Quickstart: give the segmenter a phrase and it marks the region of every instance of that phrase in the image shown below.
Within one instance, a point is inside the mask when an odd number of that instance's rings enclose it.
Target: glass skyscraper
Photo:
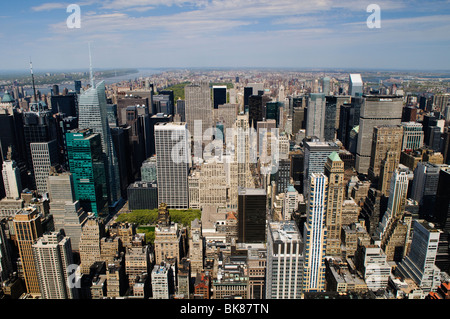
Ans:
[[[92,129],[93,133],[99,133],[101,140],[101,149],[106,156],[107,180],[110,205],[112,205],[120,199],[120,193],[119,170],[118,162],[112,142],[111,132],[108,119],[108,107],[105,90],[105,85],[103,81],[95,85],[94,85],[80,95],[79,104],[79,129]]]
[[[99,134],[95,134],[91,129],[76,129],[66,133],[67,150],[68,154],[70,171],[73,175],[75,194],[76,199],[79,200],[82,206],[87,212],[91,212],[98,216],[108,201],[108,190],[106,184],[105,158],[101,146],[101,138]]]

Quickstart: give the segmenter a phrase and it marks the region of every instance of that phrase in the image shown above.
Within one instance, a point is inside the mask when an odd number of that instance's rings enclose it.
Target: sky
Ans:
[[[0,70],[28,70],[30,58],[36,71],[89,68],[88,47],[90,43],[94,68],[130,68],[208,67],[241,68],[248,67],[321,68],[404,69],[425,70],[450,70],[450,0],[423,1],[417,0],[369,0],[171,0],[72,0],[68,2],[54,1],[18,0],[3,2],[0,12],[0,42],[4,46],[0,51]],[[76,4],[80,9],[79,28],[70,28],[74,11],[67,11],[69,4]],[[375,12],[367,9],[370,4],[375,4],[379,9],[379,28],[369,28],[367,21],[373,22]]]

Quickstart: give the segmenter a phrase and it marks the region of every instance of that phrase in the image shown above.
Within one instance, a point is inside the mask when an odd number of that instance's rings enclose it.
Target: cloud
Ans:
[[[37,6],[31,8],[31,10],[38,12],[44,11],[48,11],[58,9],[66,9],[69,4],[65,3],[44,3],[44,4]]]

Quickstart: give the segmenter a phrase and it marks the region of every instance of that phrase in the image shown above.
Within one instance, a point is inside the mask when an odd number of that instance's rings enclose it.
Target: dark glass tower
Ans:
[[[238,193],[238,243],[258,243],[265,242],[265,238],[266,230],[265,232],[266,218],[266,193],[264,189],[257,189],[239,188]]]

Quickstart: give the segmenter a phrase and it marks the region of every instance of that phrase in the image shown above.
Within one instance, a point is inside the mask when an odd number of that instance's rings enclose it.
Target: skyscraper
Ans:
[[[328,180],[328,192],[326,202],[325,224],[327,228],[327,235],[326,256],[339,256],[341,253],[341,243],[342,209],[345,196],[344,167],[344,163],[336,152],[332,152],[327,159],[325,166],[325,170],[324,174]]]
[[[204,82],[196,83],[190,84],[185,87],[185,113],[187,126],[187,130],[189,131],[191,136],[201,137],[208,128],[212,128],[212,118],[211,95],[211,91],[208,83]],[[201,126],[196,127],[194,121],[201,121]]]
[[[17,199],[21,197],[20,196],[22,189],[22,185],[21,181],[19,168],[17,167],[16,162],[12,159],[9,153],[8,159],[3,162],[2,167],[2,174],[4,187],[7,198]]]
[[[436,201],[436,197],[438,188],[440,165],[427,162],[419,162],[416,167],[414,171],[414,178],[412,184],[411,194],[411,198],[415,200],[419,203],[420,207],[420,211],[421,217],[427,220],[431,220],[432,216],[433,218]]]
[[[326,101],[324,119],[324,140],[327,141],[334,141],[336,136],[336,128],[337,106],[337,102],[338,98],[334,96],[326,96]]]
[[[73,178],[72,174],[67,172],[63,173],[58,173],[55,171],[50,171],[50,174],[48,178],[48,187],[50,203],[50,213],[52,214],[55,231],[59,231],[63,229],[66,236],[70,237],[72,251],[79,251],[79,244],[81,236],[82,228],[87,219],[87,212],[85,212],[78,201],[76,201],[75,196]]]
[[[325,221],[328,178],[322,173],[312,173],[309,178],[310,184],[310,195],[307,204],[307,215],[303,233],[304,235],[304,248],[303,253],[304,259],[304,263],[302,275],[302,292],[319,292],[325,290],[325,264],[324,259],[326,248],[327,239],[326,220]]]
[[[98,217],[105,208],[108,197],[108,192],[106,174],[105,161],[101,146],[101,138],[99,134],[95,134],[91,129],[76,129],[66,134],[66,138],[69,162],[70,171],[73,175],[75,194],[75,198],[79,200],[85,211],[94,213]]]
[[[265,242],[266,228],[265,230],[266,222],[266,191],[263,189],[258,189],[242,188],[240,187],[238,191],[238,235],[237,242],[242,243],[258,243]]]
[[[336,143],[332,142],[326,142],[320,141],[315,138],[304,142],[305,157],[304,160],[303,193],[307,199],[309,185],[308,181],[311,174],[316,173],[323,173],[325,164],[329,155],[333,152],[337,152],[339,148]]]
[[[39,285],[38,274],[33,254],[33,248],[32,246],[37,239],[42,235],[43,231],[40,218],[42,218],[35,208],[25,208],[15,215],[14,220],[14,228],[17,240],[17,244],[21,261],[26,288],[27,292],[33,296],[40,296],[41,293]]]
[[[380,125],[398,125],[401,123],[401,119],[403,103],[403,98],[400,96],[376,96],[366,95],[364,98],[360,114],[358,140],[356,150],[356,170],[362,174],[367,174],[369,170],[373,135],[373,127]]]
[[[385,161],[388,151],[395,152],[394,160],[396,164],[393,165],[395,170],[400,160],[403,137],[403,128],[399,125],[382,125],[373,127],[372,149],[371,147],[370,165],[368,171],[369,177],[373,182],[377,182],[381,174],[382,162],[384,159]]]
[[[325,95],[322,93],[311,93],[308,102],[307,112],[306,129],[306,136],[315,136],[319,138],[319,140],[324,141],[325,125],[325,116],[326,104]]]
[[[169,208],[189,208],[188,183],[188,175],[190,156],[190,147],[186,123],[176,122],[178,123],[159,123],[155,127],[155,141],[157,161],[157,176],[158,198],[158,203],[166,203]]]
[[[55,118],[53,118],[52,113],[43,105],[40,103],[31,105],[31,111],[23,113],[23,129],[26,152],[27,165],[30,172],[28,182],[29,188],[36,189],[33,167],[33,159],[31,149],[31,143],[49,142],[53,140],[57,139],[56,122]],[[24,184],[26,184],[26,180]]]
[[[70,286],[69,275],[69,267],[74,264],[71,246],[69,237],[64,236],[59,232],[44,233],[33,245],[33,254],[36,264],[40,290],[43,299],[73,299],[77,297],[77,290]]]
[[[397,269],[398,273],[407,278],[412,278],[417,285],[426,292],[433,290],[440,282],[439,278],[440,270],[435,264],[436,257],[438,248],[439,238],[442,232],[432,226],[435,226],[423,220],[415,220],[413,224],[413,233],[410,251],[406,257],[399,264]]]
[[[285,221],[281,222],[269,222],[267,232],[267,259],[266,282],[266,299],[300,299],[302,290],[301,280],[303,261],[303,241],[299,230],[295,222],[291,221]]]
[[[390,187],[390,194],[388,202],[387,210],[384,215],[379,225],[378,224],[377,232],[380,239],[387,233],[392,224],[397,220],[402,217],[405,208],[407,196],[408,184],[408,177],[406,173],[402,171],[395,170],[391,180]]]
[[[101,253],[100,238],[102,238],[104,233],[104,227],[98,219],[90,215],[83,227],[80,242],[80,251],[81,273],[84,274],[90,274],[90,267],[96,262],[101,260]]]
[[[32,158],[33,168],[36,188],[39,194],[43,195],[48,192],[48,177],[50,170],[50,168],[58,163],[58,159],[57,146],[56,140],[53,140],[49,142],[34,143],[30,143],[31,154]]]
[[[226,104],[227,102],[227,86],[214,86],[212,87],[213,93],[213,105],[214,109],[218,109],[218,105]]]
[[[113,145],[107,112],[108,112],[108,107],[106,99],[105,84],[103,81],[95,85],[94,85],[86,91],[81,94],[79,100],[79,129],[92,129],[93,133],[99,134],[101,139],[101,150],[105,155],[106,163],[107,180],[106,184],[109,190],[108,191],[110,197],[108,199],[110,205],[114,205],[120,198],[119,170],[117,157]]]

